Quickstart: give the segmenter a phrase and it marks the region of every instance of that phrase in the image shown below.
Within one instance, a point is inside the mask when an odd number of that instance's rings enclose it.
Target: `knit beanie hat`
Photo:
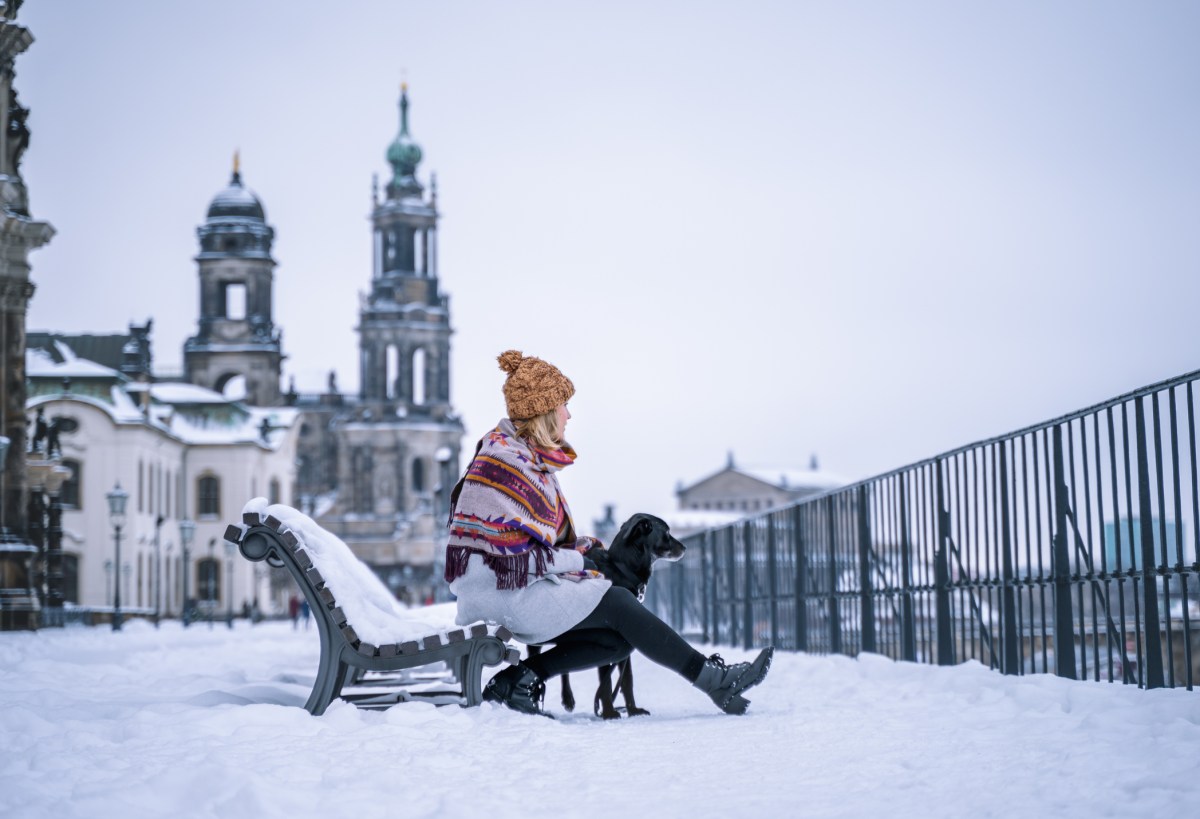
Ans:
[[[503,387],[508,415],[512,420],[526,420],[550,411],[567,402],[575,392],[574,384],[553,365],[536,357],[524,356],[520,351],[509,350],[498,356],[499,367],[508,375]]]

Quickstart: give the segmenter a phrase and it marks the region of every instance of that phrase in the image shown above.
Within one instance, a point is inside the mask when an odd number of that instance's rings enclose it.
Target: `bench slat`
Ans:
[[[263,525],[277,532],[281,531],[282,522],[272,515],[268,515],[263,522]]]
[[[228,525],[224,534],[224,539],[230,543],[239,544],[243,536],[243,532],[239,527],[232,525]]]
[[[335,607],[330,611],[330,615],[335,625],[340,627],[346,624],[347,619],[343,610],[339,607]]]
[[[479,623],[481,624],[476,624],[470,627],[469,633],[471,638],[477,638],[487,636],[488,632],[488,628],[485,624]]]
[[[418,653],[420,649],[416,641],[406,641],[400,645],[401,654],[405,655],[409,655]]]
[[[423,638],[421,642],[422,646],[425,650],[429,650],[442,647],[443,643],[439,635],[430,635]]]
[[[334,597],[331,590],[327,588],[317,589],[319,598],[320,597],[327,607],[331,608],[335,606],[336,604]]]
[[[285,544],[290,549],[294,551],[299,547],[299,541],[296,535],[290,530],[286,530],[280,534]]]
[[[399,652],[399,647],[394,644],[387,644],[379,647],[378,651],[381,658],[389,658],[397,656]]]
[[[449,632],[446,636],[449,643],[461,642],[465,640],[465,634],[463,630],[460,629]]]
[[[495,636],[503,642],[508,642],[513,636],[511,632],[506,628],[502,626],[496,628]]]
[[[302,569],[307,570],[313,567],[313,562],[311,558],[302,548],[297,548],[294,552],[295,557]]]
[[[505,662],[511,665],[517,665],[520,661],[520,651],[514,648],[510,648],[506,650],[505,658]]]
[[[372,657],[376,654],[376,647],[372,644],[363,642],[358,646],[357,651],[365,656]]]
[[[356,646],[360,641],[357,634],[351,625],[347,624],[341,626],[341,632],[352,646]]]
[[[261,523],[260,517],[257,513],[245,512],[243,514],[243,523],[248,526],[255,526]]]
[[[317,568],[313,567],[306,570],[305,574],[314,587],[318,588],[322,588],[325,582],[323,577]]]

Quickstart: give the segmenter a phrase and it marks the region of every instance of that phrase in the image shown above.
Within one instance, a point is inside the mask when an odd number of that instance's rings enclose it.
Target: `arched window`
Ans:
[[[353,481],[353,500],[352,507],[355,512],[368,513],[373,510],[373,459],[369,449],[361,447],[354,450],[351,457]]]
[[[203,517],[218,517],[220,513],[220,483],[219,478],[213,475],[204,475],[197,479],[197,515]]]
[[[419,493],[425,491],[425,469],[423,460],[419,458],[413,460],[411,471],[412,475],[411,480],[412,492]]]
[[[210,609],[215,606],[220,597],[220,579],[219,562],[214,558],[201,558],[197,563],[197,598],[202,605],[206,604]]]
[[[78,460],[70,459],[64,459],[61,464],[71,470],[71,476],[65,480],[61,487],[59,496],[60,502],[64,507],[75,509],[82,509],[82,464]]]
[[[63,553],[62,558],[63,582],[63,598],[65,602],[79,603],[79,573],[78,568],[79,558],[77,554],[69,553]]]
[[[390,400],[397,398],[397,391],[399,379],[399,354],[395,345],[388,345],[385,351],[385,397]]]
[[[417,405],[423,405],[426,401],[426,354],[424,350],[419,348],[413,353],[412,362],[412,402]]]

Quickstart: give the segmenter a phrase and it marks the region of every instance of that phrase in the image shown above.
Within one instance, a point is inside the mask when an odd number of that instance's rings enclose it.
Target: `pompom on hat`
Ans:
[[[499,368],[508,374],[503,389],[509,418],[515,420],[526,420],[550,411],[567,402],[575,392],[574,384],[553,365],[539,358],[524,355],[518,350],[509,350],[498,356]]]

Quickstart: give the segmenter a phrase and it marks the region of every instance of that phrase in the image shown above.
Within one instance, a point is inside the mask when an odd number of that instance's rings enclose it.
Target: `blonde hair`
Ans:
[[[563,446],[562,433],[557,408],[528,419],[512,420],[518,434],[536,447],[544,449],[558,449]]]

